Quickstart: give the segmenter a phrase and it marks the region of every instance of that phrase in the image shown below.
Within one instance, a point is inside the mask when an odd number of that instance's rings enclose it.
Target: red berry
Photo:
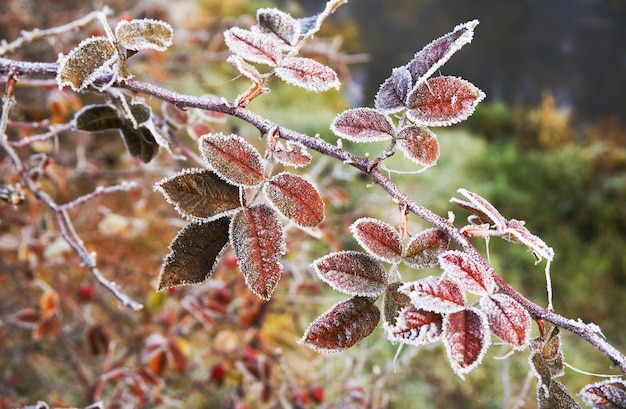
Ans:
[[[220,382],[222,381],[225,375],[225,369],[223,365],[218,363],[214,365],[211,369],[211,376],[210,374],[211,379]]]
[[[315,403],[319,403],[323,402],[324,398],[324,389],[320,386],[314,386],[309,389],[308,394],[309,392],[309,396]]]
[[[79,288],[78,293],[79,298],[83,301],[90,301],[94,298],[95,292],[92,286],[91,286],[87,284],[84,284]]]

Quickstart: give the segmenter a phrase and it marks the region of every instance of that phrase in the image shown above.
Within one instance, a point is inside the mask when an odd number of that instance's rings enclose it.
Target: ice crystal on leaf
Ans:
[[[355,142],[373,142],[387,140],[395,137],[396,132],[393,124],[389,117],[374,109],[361,107],[361,108],[348,109],[337,116],[331,125],[331,130],[339,137]]]
[[[402,241],[398,231],[388,224],[379,220],[371,218],[359,218],[350,227],[350,231],[360,245],[369,253],[373,256],[383,261],[391,263],[396,263],[400,261],[402,253]]]
[[[219,133],[204,135],[199,142],[201,154],[206,161],[215,172],[226,181],[237,186],[255,186],[260,184],[264,181],[263,170],[264,169],[260,153],[248,142],[243,138],[235,134],[227,135]]]
[[[407,283],[400,287],[398,291],[409,296],[413,305],[417,308],[438,313],[450,313],[459,311],[465,308],[465,304],[467,300],[464,292],[460,286],[448,279],[432,276]]]
[[[339,89],[340,83],[336,72],[331,68],[327,66],[309,58],[295,57],[288,57],[281,61],[274,71],[277,76],[287,83],[303,88],[309,91],[319,92],[326,91],[333,88]]]
[[[447,352],[448,358],[455,373],[461,377],[476,367],[482,360],[490,344],[490,334],[486,317],[482,311],[474,308],[468,308],[463,310],[446,315],[443,321],[443,341]]]
[[[492,294],[496,287],[490,270],[485,269],[484,267],[476,262],[466,253],[454,250],[444,252],[439,257],[439,263],[441,267],[450,278],[460,284],[466,290],[470,292],[481,296]]]
[[[320,279],[328,284],[336,290],[351,295],[377,297],[382,294],[386,287],[387,283],[387,274],[382,264],[372,256],[364,253],[353,251],[342,251],[331,253],[315,261],[312,265]]]
[[[118,51],[114,45],[105,37],[92,37],[84,40],[66,56],[61,59],[58,70],[57,79],[60,88],[65,86],[69,86],[75,91],[81,91],[85,89],[101,76],[107,74],[114,72],[114,65],[119,61]]]
[[[151,19],[134,19],[130,21],[123,20],[118,23],[115,29],[115,37],[120,44],[127,49],[138,51],[145,49],[153,49],[159,51],[165,51],[168,47],[172,45],[173,35],[173,30],[171,26],[163,21]]]
[[[306,227],[317,227],[324,219],[324,203],[317,189],[309,182],[300,176],[286,172],[282,172],[272,177],[264,186],[263,190],[266,196],[277,209],[286,217],[299,225]]]
[[[505,342],[512,345],[516,349],[521,350],[526,347],[530,339],[531,323],[531,318],[528,312],[515,300],[505,294],[493,294],[493,295],[482,297],[480,301],[481,308],[486,315],[491,331]]]

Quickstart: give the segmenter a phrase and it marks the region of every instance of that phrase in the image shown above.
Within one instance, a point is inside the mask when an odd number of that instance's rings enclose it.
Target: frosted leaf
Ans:
[[[338,352],[348,349],[372,333],[377,326],[380,319],[380,312],[371,299],[364,297],[354,297],[336,304],[313,321],[298,342],[319,352]]]
[[[199,283],[210,277],[216,264],[227,245],[229,238],[228,234],[230,219],[225,217],[220,219],[207,222],[194,222],[181,229],[170,245],[170,253],[165,257],[158,280],[157,290],[162,290],[172,286]]]
[[[400,261],[402,253],[402,241],[399,233],[390,225],[382,221],[372,218],[359,218],[350,227],[350,231],[359,244],[371,255],[383,261],[391,263],[396,263]]]
[[[226,44],[232,53],[252,62],[263,64],[275,67],[279,64],[283,57],[283,54],[289,50],[289,46],[279,39],[265,33],[255,32],[237,27],[232,27],[224,32],[224,37]]]
[[[187,169],[171,177],[162,180],[156,183],[154,189],[162,193],[167,201],[175,206],[175,208],[182,216],[193,220],[202,219],[210,220],[230,214],[241,207],[239,188],[227,183],[211,171],[204,169]]]
[[[554,254],[554,250],[545,243],[542,239],[535,235],[534,235],[525,227],[523,222],[515,219],[508,220],[506,231],[500,236],[506,240],[516,242],[525,245],[532,253],[537,264],[539,262],[544,258],[550,262],[553,260]]]
[[[394,126],[390,118],[374,109],[362,107],[347,110],[338,115],[331,124],[331,130],[339,137],[355,142],[374,142],[388,140],[396,136],[396,132]]]
[[[115,29],[115,36],[120,45],[128,49],[136,51],[146,49],[153,49],[159,51],[165,51],[168,47],[172,45],[173,37],[173,29],[169,24],[163,21],[151,19],[134,19],[130,21],[123,20],[118,23]]]
[[[257,17],[258,26],[262,32],[267,32],[275,34],[286,43],[292,46],[295,45],[299,37],[301,29],[299,21],[295,19],[289,14],[275,8],[262,8],[257,10],[256,19]]]
[[[312,158],[306,147],[298,142],[292,141],[286,141],[286,148],[279,142],[273,153],[273,158],[281,164],[298,168],[308,165]]]
[[[124,121],[119,116],[119,114],[116,108],[107,104],[100,104],[96,105],[87,105],[74,115],[73,124],[75,129],[84,131],[93,132],[120,128],[124,125]]]
[[[417,308],[442,314],[456,312],[464,309],[467,301],[465,294],[460,286],[448,279],[432,276],[407,283],[400,287],[398,291],[409,296],[413,305]]]
[[[383,113],[387,114],[396,113],[406,108],[406,99],[413,86],[411,75],[407,68],[403,66],[403,67],[394,68],[390,77],[384,81],[375,97],[375,105],[376,109]]]
[[[60,60],[57,76],[57,82],[60,88],[65,86],[69,86],[75,91],[82,91],[90,85],[101,76],[105,74],[109,74],[114,72],[113,66],[119,61],[118,49],[105,37],[91,37],[84,40],[66,56]]]
[[[479,217],[475,223],[486,223],[495,228],[505,228],[507,221],[491,203],[481,196],[475,193],[462,188],[456,190],[467,198],[469,202],[464,201],[454,198],[449,201]]]
[[[263,83],[263,79],[261,75],[257,69],[252,65],[246,62],[241,56],[237,55],[232,55],[227,58],[227,62],[233,64],[242,75],[249,79],[255,84],[259,85]]]
[[[438,229],[432,228],[423,231],[414,236],[409,243],[401,260],[410,267],[418,269],[431,267],[438,264],[438,257],[447,249],[450,239],[444,232]]]
[[[164,100],[161,105],[161,110],[166,121],[174,127],[180,129],[186,126],[189,118],[188,111],[179,108],[175,105]]]
[[[442,336],[442,328],[443,316],[440,314],[420,309],[413,306],[408,306],[400,310],[397,317],[395,325],[383,325],[389,340],[393,342],[398,342],[418,346],[428,345],[436,342],[440,340]]]
[[[398,290],[404,283],[398,281],[389,284],[387,287],[383,296],[382,306],[383,314],[383,319],[385,327],[390,326],[395,326],[398,316],[399,311],[404,308],[410,306],[411,302],[410,297],[398,291]]]
[[[618,409],[626,407],[626,383],[624,380],[617,378],[610,378],[610,379],[587,385],[579,392],[579,395],[587,405],[597,409]]]
[[[530,339],[531,323],[531,318],[528,312],[515,300],[505,294],[495,294],[490,296],[482,297],[480,301],[481,308],[486,315],[490,327],[493,333],[501,339],[514,347],[514,349],[521,350],[526,347]]]
[[[474,308],[467,308],[467,309],[444,316],[443,325],[443,341],[447,352],[448,358],[455,373],[461,377],[476,367],[482,360],[490,344],[489,330],[486,317],[482,311]]]
[[[314,261],[312,265],[320,279],[328,284],[335,290],[351,295],[377,297],[382,294],[386,287],[387,283],[387,274],[382,264],[370,255],[364,253],[353,251],[341,251],[339,252],[331,253]]]
[[[415,54],[414,58],[407,64],[407,68],[413,79],[413,83],[417,86],[432,75],[438,69],[457,51],[463,46],[471,42],[473,38],[475,27],[479,24],[478,20],[473,20],[456,26],[453,31],[433,41],[427,45],[421,50]]]
[[[254,186],[258,185],[264,181],[262,160],[260,154],[253,146],[240,136],[234,134],[228,135],[218,133],[205,135],[199,140],[200,149],[202,156],[210,166],[218,175],[231,184],[238,186]]]
[[[299,176],[287,172],[283,172],[273,176],[263,187],[263,191],[266,196],[279,211],[283,215],[299,225],[306,227],[317,227],[324,219],[324,203],[318,191],[310,182]]]
[[[283,271],[280,259],[286,252],[286,244],[282,226],[275,211],[267,205],[255,205],[238,213],[233,217],[230,228],[230,241],[232,245],[237,259],[238,265],[244,276],[245,282],[249,289],[262,300],[269,300],[274,292]]]
[[[559,327],[544,322],[544,328],[545,334],[531,340],[530,343],[530,349],[533,351],[537,351],[544,362],[542,365],[545,365],[549,369],[551,378],[555,378],[564,375],[564,357],[562,349],[560,331]]]
[[[457,282],[466,290],[474,294],[481,296],[492,294],[496,287],[491,270],[487,270],[481,265],[474,261],[467,253],[451,250],[444,253],[439,256],[439,263],[441,267],[451,279]]]
[[[408,109],[406,113],[407,117],[417,125],[426,126],[448,126],[463,121],[472,115],[477,104],[484,99],[485,95],[482,91],[466,80],[449,76],[442,76],[427,80],[413,89],[407,98]]]
[[[439,145],[436,134],[426,127],[410,125],[399,130],[396,139],[398,147],[405,157],[414,162],[425,167],[434,166],[439,158]]]
[[[339,89],[340,83],[336,72],[331,68],[327,66],[309,58],[295,57],[289,57],[282,60],[274,70],[275,74],[284,81],[288,83],[305,89],[305,90],[317,92],[326,91],[332,88]]]
[[[317,32],[320,28],[322,23],[340,6],[349,0],[328,0],[326,4],[325,8],[322,12],[310,17],[303,18],[298,20],[300,27],[301,32],[300,33],[302,37],[307,37],[311,36]]]

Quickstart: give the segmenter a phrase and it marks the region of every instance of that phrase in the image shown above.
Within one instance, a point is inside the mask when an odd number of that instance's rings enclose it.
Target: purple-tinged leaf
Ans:
[[[264,33],[250,31],[237,27],[232,27],[224,32],[224,37],[226,44],[232,53],[252,62],[268,65],[275,68],[281,61],[283,57],[283,53],[288,51],[290,47],[278,38]]]
[[[256,205],[241,211],[234,216],[230,228],[230,241],[234,249],[239,267],[243,274],[246,284],[253,293],[263,300],[269,300],[275,290],[283,270],[280,259],[286,252],[286,244],[283,229],[276,212],[267,205]]]
[[[317,227],[324,219],[324,203],[316,188],[304,178],[287,172],[282,172],[274,176],[264,185],[263,190],[266,196],[279,211],[283,215],[297,224],[306,227]]]
[[[364,297],[354,297],[347,300],[339,302],[313,321],[299,342],[319,352],[338,352],[348,349],[372,333],[377,326],[380,319],[380,312],[371,299]]]
[[[287,44],[292,46],[296,44],[300,34],[300,23],[289,14],[275,8],[262,8],[257,10],[256,19],[257,17],[258,27],[261,32],[272,33],[279,37],[281,39]]]
[[[97,78],[106,73],[113,72],[113,65],[119,61],[118,49],[105,37],[91,37],[80,42],[77,47],[70,51],[68,55],[64,57],[60,61],[56,79],[59,87],[69,86],[75,91],[82,91],[94,82]]]
[[[158,280],[157,290],[162,290],[172,286],[198,283],[206,280],[212,273],[217,261],[228,244],[230,219],[225,217],[220,219],[207,222],[193,222],[181,230],[170,244],[170,253],[165,257]]]
[[[340,83],[336,72],[331,68],[327,66],[309,58],[297,57],[288,57],[281,61],[279,65],[274,70],[275,74],[284,81],[288,83],[305,89],[305,90],[317,92],[326,91],[332,88],[339,89]]]
[[[482,91],[466,80],[449,76],[442,76],[427,80],[413,89],[407,98],[408,109],[406,113],[407,117],[417,125],[424,126],[448,126],[463,121],[472,115],[477,104],[484,99],[485,95]]]
[[[391,75],[381,86],[375,97],[375,108],[381,112],[387,114],[395,113],[405,109],[407,97],[413,86],[411,75],[407,68],[403,66],[403,67],[394,68]]]
[[[451,250],[444,253],[439,256],[439,263],[441,267],[451,279],[460,284],[462,288],[472,293],[480,296],[489,295],[493,293],[496,287],[491,270],[486,269],[481,265],[475,262],[467,253]]]
[[[350,227],[350,231],[359,244],[371,255],[383,261],[391,263],[398,263],[401,259],[403,246],[401,237],[397,230],[385,222],[372,218],[360,218],[353,223]]]
[[[531,323],[531,318],[528,312],[515,300],[505,294],[494,294],[494,295],[482,297],[480,301],[481,308],[486,315],[491,331],[505,342],[512,345],[516,349],[521,350],[526,347],[530,339]]]
[[[243,138],[233,134],[229,135],[219,134],[205,134],[199,141],[201,154],[205,160],[215,172],[227,182],[237,186],[255,186],[261,184],[264,180],[261,156],[257,150]]]
[[[482,360],[490,344],[489,327],[488,329],[487,319],[482,311],[474,308],[468,308],[461,311],[455,312],[445,316],[443,322],[443,341],[447,352],[448,358],[455,373],[461,377],[476,367]]]
[[[430,276],[425,278],[404,284],[398,291],[409,296],[413,306],[420,309],[437,313],[445,314],[459,311],[464,309],[467,301],[466,295],[460,286],[450,280],[440,277]]]
[[[382,264],[372,256],[364,253],[353,251],[341,251],[339,252],[331,253],[314,261],[312,265],[320,279],[328,284],[335,290],[351,295],[373,297],[377,297],[385,291],[388,279],[387,274]]]
[[[450,240],[448,236],[442,231],[438,229],[432,228],[423,231],[414,236],[409,243],[401,260],[409,266],[416,269],[427,268],[437,265],[439,261],[439,257],[448,247]]]
[[[491,203],[481,196],[475,193],[462,188],[456,190],[470,201],[468,202],[455,198],[451,198],[450,202],[470,212],[479,218],[473,223],[487,224],[497,229],[503,229],[506,227],[507,221]]]
[[[159,51],[164,51],[172,44],[174,31],[171,26],[167,23],[163,21],[151,19],[134,19],[130,21],[122,20],[116,25],[115,34],[116,39],[124,48],[136,51],[147,49],[153,49]]]
[[[395,325],[385,325],[384,328],[390,341],[395,342],[399,342],[416,346],[421,346],[431,344],[440,340],[442,335],[442,328],[443,316],[440,314],[420,309],[413,306],[408,306],[400,310]]]
[[[433,41],[427,45],[421,50],[415,54],[414,58],[407,64],[407,68],[411,74],[413,79],[413,83],[417,86],[428,78],[438,69],[457,51],[463,46],[471,42],[473,38],[474,28],[479,24],[478,20],[473,20],[456,26],[453,31]]]
[[[416,163],[425,167],[430,167],[436,164],[440,153],[438,140],[436,134],[426,127],[410,125],[399,130],[396,138],[398,147],[403,153],[406,158]]]
[[[211,220],[231,214],[242,206],[240,199],[240,188],[227,183],[210,170],[202,169],[187,169],[171,177],[163,179],[155,184],[154,189],[162,193],[168,203],[173,204],[175,208],[183,217],[195,220],[200,219]]]
[[[326,4],[325,8],[322,12],[310,17],[298,19],[300,26],[300,35],[303,37],[309,37],[316,33],[320,29],[321,25],[338,7],[347,2],[347,0],[328,0]]]
[[[626,383],[624,380],[617,378],[612,378],[610,379],[587,385],[579,392],[579,395],[586,404],[596,409],[621,409],[626,408]]]
[[[306,147],[298,142],[292,141],[287,141],[285,149],[279,141],[276,148],[273,153],[273,157],[277,162],[281,164],[298,168],[308,165],[312,158]]]
[[[337,116],[331,125],[331,130],[339,137],[355,142],[374,142],[388,140],[396,136],[395,128],[389,117],[372,108],[361,107],[347,110]]]
[[[398,291],[398,289],[405,283],[399,282],[393,282],[388,285],[383,296],[382,306],[383,314],[383,320],[385,328],[395,326],[398,318],[399,311],[411,305],[410,297]]]

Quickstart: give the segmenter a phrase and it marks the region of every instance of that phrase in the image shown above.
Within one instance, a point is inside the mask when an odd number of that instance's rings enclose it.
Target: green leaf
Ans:
[[[124,125],[124,121],[119,117],[118,112],[112,105],[88,105],[75,114],[74,119],[74,127],[78,130],[93,132],[120,128]]]
[[[228,233],[230,222],[230,218],[223,218],[208,222],[193,222],[181,230],[169,246],[170,252],[165,259],[158,279],[157,290],[161,290],[173,286],[198,283],[204,281],[212,274],[217,261],[223,252],[228,243]]]

